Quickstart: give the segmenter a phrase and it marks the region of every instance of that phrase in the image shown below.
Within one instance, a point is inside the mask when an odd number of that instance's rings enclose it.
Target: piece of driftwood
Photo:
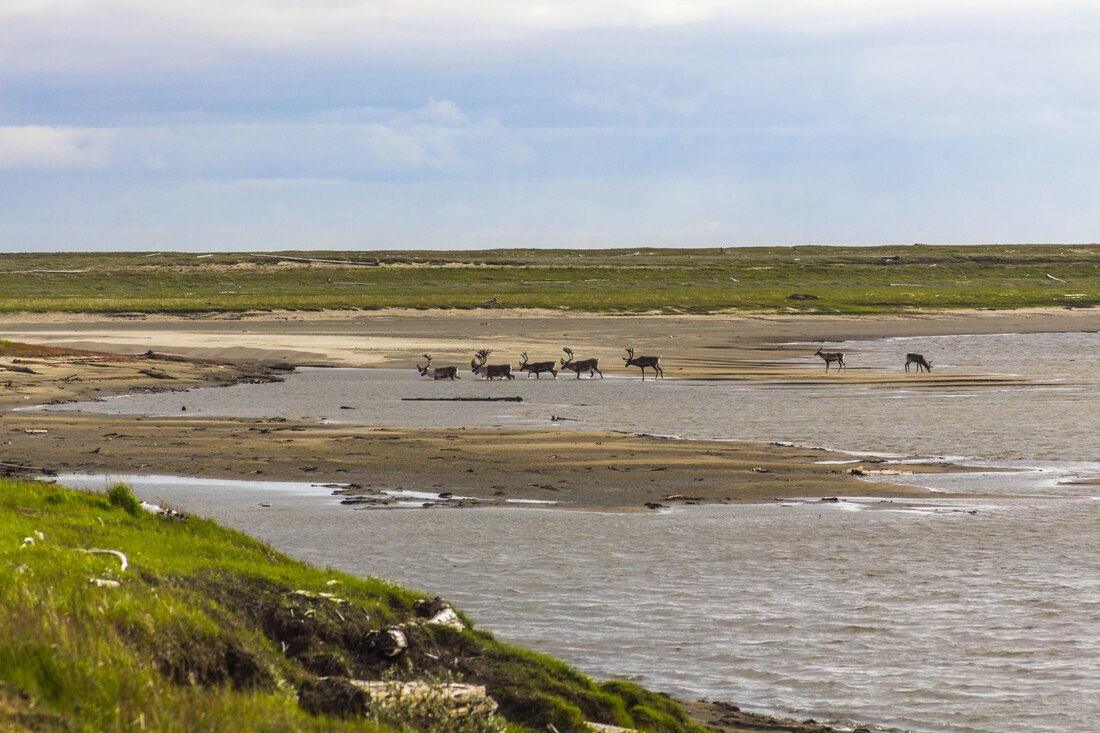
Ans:
[[[39,373],[27,367],[15,365],[4,365],[0,364],[0,368],[8,371],[34,375]]]
[[[433,683],[421,681],[378,681],[351,679],[350,684],[365,692],[373,702],[396,704],[429,704],[434,703],[443,707],[455,718],[492,716],[497,710],[498,705],[494,699],[487,695],[485,686],[460,683]]]
[[[496,402],[500,401],[507,402],[522,402],[523,398],[519,396],[511,397],[444,397],[439,398],[431,397],[420,397],[402,398],[402,401],[445,401],[449,402],[453,401],[462,402]]]
[[[152,350],[148,350],[139,356],[139,358],[146,359],[152,359],[164,361],[179,362],[187,362],[192,361],[185,357],[176,355],[156,353]]]
[[[121,562],[121,571],[125,572],[128,568],[129,563],[125,554],[120,551],[114,550],[95,548],[83,549],[79,551],[88,554],[102,554],[115,556]]]
[[[21,472],[34,473],[46,476],[57,476],[56,471],[45,467],[28,466],[22,464],[7,462],[0,462],[0,469],[8,474],[15,472]]]
[[[139,373],[155,379],[172,380],[177,378],[163,371],[151,369],[140,369]]]

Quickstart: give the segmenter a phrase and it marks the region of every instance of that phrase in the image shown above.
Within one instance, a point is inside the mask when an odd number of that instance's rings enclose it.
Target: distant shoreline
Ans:
[[[558,360],[567,345],[581,358],[596,356],[611,373],[638,375],[638,369],[625,370],[621,357],[628,346],[640,354],[660,354],[667,378],[758,380],[819,380],[908,384],[983,381],[989,374],[935,373],[931,375],[904,374],[901,348],[897,371],[869,373],[856,368],[844,373],[825,375],[813,349],[844,341],[975,334],[1100,331],[1100,310],[1063,309],[915,312],[903,315],[831,316],[780,315],[616,316],[509,310],[264,312],[236,314],[103,316],[86,314],[0,314],[0,335],[15,341],[134,355],[149,351],[232,363],[411,368],[429,352],[437,364],[454,363],[469,380],[468,364],[475,349],[490,348],[496,359],[518,365],[521,352],[527,352],[533,360]]]

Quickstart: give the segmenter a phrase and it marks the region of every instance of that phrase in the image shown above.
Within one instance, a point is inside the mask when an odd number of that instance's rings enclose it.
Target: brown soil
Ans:
[[[721,702],[695,701],[679,701],[693,720],[714,733],[837,733],[837,729],[813,720],[796,721],[742,711],[737,706]],[[856,731],[868,731],[861,728]]]

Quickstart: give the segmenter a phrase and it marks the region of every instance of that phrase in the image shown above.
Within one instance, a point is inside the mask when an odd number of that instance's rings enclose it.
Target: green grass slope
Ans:
[[[79,493],[48,484],[0,479],[0,726],[11,731],[546,731],[551,724],[563,733],[585,730],[585,720],[658,731],[698,731],[671,700],[631,684],[594,682],[554,659],[504,645],[485,632],[429,625],[417,620],[418,595],[378,579],[364,579],[301,564],[246,536],[195,517],[174,518],[147,513],[124,486],[116,486],[106,494]],[[369,703],[349,679],[482,683],[500,707],[494,719],[459,722],[429,704],[385,708]],[[378,644],[379,630],[402,624],[409,648],[394,660],[386,657]],[[124,571],[120,557],[100,550],[121,551],[129,563]]]
[[[0,274],[6,285],[0,296],[0,311],[117,312],[214,312],[285,309],[473,308],[488,304],[505,308],[541,308],[604,313],[706,313],[748,311],[808,313],[900,312],[909,309],[1003,309],[1058,306],[1081,307],[1100,305],[1100,245],[1024,245],[938,246],[914,245],[879,247],[782,247],[728,249],[500,250],[461,252],[285,252],[278,255],[163,253],[45,253],[0,255]]]

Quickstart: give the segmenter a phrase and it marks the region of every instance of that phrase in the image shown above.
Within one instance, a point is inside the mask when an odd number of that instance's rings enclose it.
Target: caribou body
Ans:
[[[642,376],[642,381],[644,381],[646,368],[650,368],[654,370],[654,378],[663,378],[663,371],[660,365],[661,356],[634,356],[634,348],[626,348],[627,356],[623,357],[625,363],[624,366],[629,367],[633,366],[640,367]]]
[[[523,371],[528,373],[527,379],[533,374],[540,380],[540,374],[548,372],[552,374],[556,380],[557,375],[556,362],[552,360],[540,362],[529,362],[527,352],[521,354],[522,363],[518,367],[519,371]]]
[[[922,369],[930,373],[932,369],[931,361],[927,360],[923,355],[916,353],[906,353],[905,371],[909,373],[911,364],[916,364],[918,374]]]
[[[421,376],[431,376],[434,380],[447,379],[455,380],[459,379],[457,366],[451,366],[431,368],[431,355],[426,354],[422,355],[427,359],[427,366],[421,367],[418,363],[416,366]]]
[[[847,368],[844,362],[844,354],[841,352],[823,352],[820,347],[815,354],[824,360],[826,372],[829,372],[829,365],[834,362],[838,364],[838,370]]]
[[[511,372],[511,364],[491,365],[485,364],[492,351],[485,349],[476,352],[475,359],[471,360],[471,370],[475,375],[484,373],[486,378],[491,381],[495,378],[505,378],[510,380],[514,380],[514,376]]]
[[[571,349],[565,347],[563,350],[567,355],[567,359],[561,359],[561,366],[562,370],[568,370],[576,372],[578,380],[583,372],[588,372],[591,378],[594,378],[595,373],[599,373],[603,380],[603,375],[599,368],[599,359],[595,358],[587,359],[578,361],[574,359],[574,355]]]

